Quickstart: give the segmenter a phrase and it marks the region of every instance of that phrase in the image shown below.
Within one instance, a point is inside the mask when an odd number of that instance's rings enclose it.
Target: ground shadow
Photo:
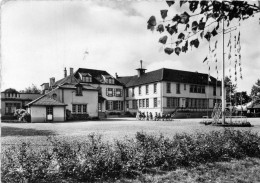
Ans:
[[[2,137],[11,136],[48,136],[55,135],[55,132],[50,130],[44,130],[28,129],[12,127],[2,127],[1,130],[1,135]]]

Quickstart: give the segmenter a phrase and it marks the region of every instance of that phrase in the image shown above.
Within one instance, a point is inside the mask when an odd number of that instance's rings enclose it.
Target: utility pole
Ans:
[[[223,53],[222,68],[222,84],[221,82],[222,86],[222,124],[226,123],[225,122],[225,101],[226,103],[225,98],[225,82],[224,84],[225,76],[225,54],[224,49],[225,51],[224,47],[225,47],[224,37],[225,33],[224,24],[224,17],[223,20],[223,25],[222,27],[223,31],[222,29],[223,37]]]

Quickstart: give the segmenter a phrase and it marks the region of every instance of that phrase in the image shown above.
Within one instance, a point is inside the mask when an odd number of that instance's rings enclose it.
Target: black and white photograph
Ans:
[[[260,183],[260,1],[212,0],[169,0],[1,0],[0,39],[1,139],[1,182],[6,183],[133,183],[232,183]]]

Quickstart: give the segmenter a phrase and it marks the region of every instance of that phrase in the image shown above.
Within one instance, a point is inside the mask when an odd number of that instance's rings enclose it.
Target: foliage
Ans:
[[[234,96],[235,105],[239,105],[243,104],[242,105],[247,103],[251,101],[251,99],[247,94],[247,92],[243,91],[245,92],[236,92]]]
[[[147,23],[147,28],[153,31],[157,25],[156,30],[160,33],[167,33],[158,41],[164,45],[166,45],[168,40],[173,40],[171,39],[166,39],[176,33],[177,39],[173,42],[168,43],[171,45],[176,44],[176,49],[167,47],[165,49],[165,53],[170,54],[174,52],[178,55],[182,52],[186,52],[188,49],[188,45],[198,48],[200,42],[198,38],[188,40],[196,34],[200,34],[200,40],[204,39],[204,38],[210,41],[210,39],[218,34],[219,25],[221,21],[225,21],[228,28],[232,20],[244,20],[254,15],[254,13],[259,12],[260,8],[255,5],[251,5],[246,1],[220,1],[216,0],[210,1],[179,1],[180,7],[185,6],[186,3],[190,11],[190,12],[185,11],[180,14],[176,14],[172,17],[167,20],[168,12],[173,10],[172,6],[175,4],[175,0],[171,1],[166,1],[170,9],[165,9],[160,11],[162,20],[157,24],[156,16],[151,16]],[[198,15],[199,21],[192,18]],[[214,27],[209,30],[208,26],[212,26]],[[190,44],[187,44],[189,40]],[[185,28],[183,31],[183,26]]]
[[[226,100],[227,102],[231,102],[232,106],[233,104],[234,106],[235,100],[234,96],[236,91],[237,85],[232,83],[232,82],[229,77],[225,77],[224,84],[225,82],[226,90]]]
[[[31,84],[33,85],[26,88],[25,89],[20,91],[20,92],[25,93],[31,93],[40,94],[41,93],[41,89],[37,88],[37,86],[33,84]]]
[[[259,94],[260,96],[260,79],[258,79],[255,84],[255,85],[252,86],[251,93],[251,97],[260,97]]]
[[[27,122],[31,122],[31,115],[24,109],[16,109],[14,115],[19,121]]]
[[[232,159],[239,159],[247,157],[255,157],[260,158],[260,136],[256,133],[249,131],[243,131],[228,129],[221,131],[213,131],[209,133],[184,134],[177,134],[171,138],[167,138],[162,135],[156,136],[142,132],[138,132],[134,139],[115,140],[114,144],[103,141],[100,135],[90,134],[86,140],[82,142],[71,142],[63,141],[52,138],[49,139],[51,146],[41,149],[33,147],[28,143],[24,143],[20,145],[13,146],[4,150],[2,156],[2,165],[1,169],[2,173],[2,182],[21,182],[21,180],[29,182],[61,182],[65,180],[72,180],[72,182],[81,182],[102,181],[107,180],[111,182],[122,177],[134,178],[144,173],[151,173],[157,170],[174,170],[181,167],[192,167],[211,162],[222,161],[228,161]]]

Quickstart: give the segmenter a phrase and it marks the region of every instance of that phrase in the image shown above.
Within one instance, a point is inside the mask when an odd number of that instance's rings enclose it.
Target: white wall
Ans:
[[[64,121],[65,117],[64,119],[65,115],[64,106],[54,106],[53,109],[53,121]]]
[[[29,111],[30,111],[31,117],[31,122],[46,122],[46,107],[44,106],[31,106]]]
[[[66,109],[70,109],[68,110],[72,111],[72,104],[87,104],[87,113],[92,117],[97,117],[98,115],[98,92],[95,90],[82,90],[82,96],[76,96],[75,90],[66,89],[65,91],[64,89],[64,103],[67,104]]]

